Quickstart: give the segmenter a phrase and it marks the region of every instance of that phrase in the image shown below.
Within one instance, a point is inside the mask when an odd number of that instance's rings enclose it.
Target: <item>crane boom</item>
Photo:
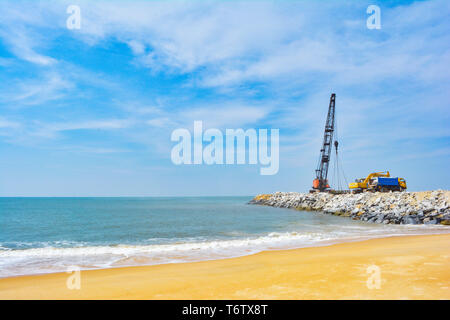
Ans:
[[[332,93],[330,99],[327,117],[325,126],[323,143],[322,147],[320,151],[320,161],[316,170],[316,178],[313,182],[313,189],[317,190],[321,192],[329,188],[327,177],[332,147],[332,143],[334,130],[335,114],[335,93]],[[337,148],[337,142],[336,145]]]

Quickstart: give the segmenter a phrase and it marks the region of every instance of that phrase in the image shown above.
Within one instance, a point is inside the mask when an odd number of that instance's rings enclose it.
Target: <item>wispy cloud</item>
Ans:
[[[41,28],[52,28],[51,20],[39,4],[32,4],[28,2],[19,1],[13,4],[7,1],[0,3],[0,7],[2,14],[2,18],[0,22],[0,38],[5,44],[9,46],[10,51],[18,58],[37,65],[45,66],[49,66],[57,62],[56,59],[42,53],[38,53],[37,49],[43,47],[46,37],[34,29]]]
[[[199,81],[195,83],[210,87],[238,85],[248,81],[258,81],[273,82],[278,80],[297,81],[301,84],[307,83],[309,77],[323,76],[323,78],[337,77],[339,81],[354,83],[380,81],[394,77],[405,77],[415,74],[419,77],[443,77],[448,81],[448,73],[444,71],[449,59],[448,50],[435,50],[439,43],[449,40],[446,23],[434,24],[427,22],[443,18],[443,13],[450,10],[447,1],[419,2],[393,9],[386,9],[385,27],[380,36],[368,36],[364,18],[360,12],[366,7],[358,2],[341,3],[323,2],[317,4],[298,2],[276,4],[272,2],[234,2],[228,3],[211,1],[193,2],[133,2],[125,6],[119,2],[100,2],[83,6],[85,16],[83,27],[80,31],[81,39],[103,39],[114,38],[127,44],[143,66],[159,72],[170,72],[187,73],[198,71]],[[321,19],[334,16],[336,12],[345,11],[344,19],[326,19],[335,23],[316,23]],[[410,17],[424,11],[429,13],[427,17],[412,21]],[[414,38],[411,33],[406,36],[404,30],[414,30]],[[417,44],[417,38],[428,45]],[[305,79],[299,79],[298,74],[306,75]]]
[[[112,130],[123,129],[128,127],[132,125],[132,121],[128,120],[120,119],[111,119],[107,120],[97,120],[78,122],[49,123],[41,124],[34,133],[34,135],[45,137],[53,138],[59,133],[67,131],[82,130]]]
[[[0,129],[15,128],[17,128],[21,126],[21,124],[19,122],[7,120],[7,119],[0,117]]]
[[[65,146],[61,148],[61,150],[70,152],[79,153],[95,154],[104,155],[122,153],[130,152],[130,150],[114,148],[97,147],[87,146],[82,146],[76,145],[74,146]]]
[[[6,85],[2,93],[0,101],[14,107],[22,105],[27,106],[39,105],[47,102],[56,100],[61,98],[67,90],[74,88],[74,84],[68,80],[64,79],[57,73],[46,73],[38,79],[18,79]]]

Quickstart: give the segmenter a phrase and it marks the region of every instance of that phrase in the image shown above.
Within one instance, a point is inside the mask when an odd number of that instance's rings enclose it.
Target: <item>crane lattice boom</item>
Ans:
[[[316,178],[313,182],[313,189],[320,191],[325,191],[329,186],[327,178],[329,165],[331,154],[333,138],[335,117],[335,99],[336,95],[332,93],[330,100],[326,122],[325,126],[323,143],[322,147],[320,151],[320,161],[316,170]],[[336,147],[337,149],[337,142],[335,142]]]

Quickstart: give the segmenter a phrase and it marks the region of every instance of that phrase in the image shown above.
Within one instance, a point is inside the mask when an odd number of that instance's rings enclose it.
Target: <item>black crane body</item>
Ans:
[[[333,135],[335,127],[335,99],[336,95],[332,93],[330,100],[326,122],[325,126],[323,143],[322,147],[320,151],[320,158],[318,166],[316,170],[316,177],[313,181],[313,191],[317,191],[321,192],[325,191],[330,188],[327,178],[328,173],[328,169],[331,155],[333,139]],[[336,140],[334,143],[337,152],[338,142]]]

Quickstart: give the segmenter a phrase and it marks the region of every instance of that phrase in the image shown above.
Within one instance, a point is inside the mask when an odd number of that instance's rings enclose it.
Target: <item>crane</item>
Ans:
[[[327,178],[332,146],[333,136],[335,125],[335,100],[336,96],[335,93],[332,93],[330,99],[329,107],[325,125],[324,136],[322,147],[320,151],[320,158],[318,166],[316,170],[316,177],[313,181],[313,188],[310,192],[314,192],[318,191],[321,192],[325,191],[330,188]],[[334,145],[337,151],[338,146],[338,142],[335,140]]]

